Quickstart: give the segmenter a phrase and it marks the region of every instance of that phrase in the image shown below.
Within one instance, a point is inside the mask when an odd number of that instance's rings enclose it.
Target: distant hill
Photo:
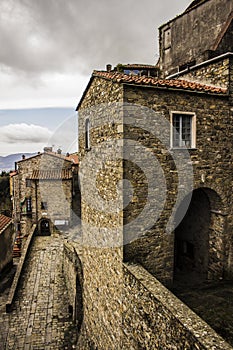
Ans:
[[[22,159],[22,155],[24,154],[27,158],[36,154],[37,153],[16,153],[18,154],[13,154],[6,156],[0,156],[0,172],[4,171],[9,172],[7,171],[14,170],[15,168],[15,162],[16,162]]]

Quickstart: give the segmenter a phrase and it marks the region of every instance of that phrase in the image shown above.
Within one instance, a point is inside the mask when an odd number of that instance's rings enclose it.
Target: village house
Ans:
[[[14,237],[14,229],[12,219],[4,215],[0,214],[0,277],[4,270],[11,267],[13,263],[13,256],[12,256]]]
[[[233,225],[232,192],[233,172],[232,153],[233,125],[232,121],[233,73],[232,20],[233,0],[195,0],[181,15],[160,27],[160,59],[153,74],[142,75],[135,65],[119,65],[113,70],[109,64],[106,71],[94,71],[77,107],[79,118],[79,172],[82,196],[81,209],[82,251],[72,248],[65,250],[65,272],[73,271],[73,277],[67,272],[67,283],[74,296],[78,284],[78,292],[74,308],[80,303],[83,321],[79,343],[80,348],[105,349],[165,349],[170,348],[185,349],[209,349],[217,343],[220,349],[227,349],[228,345],[215,337],[205,324],[169,294],[162,285],[171,287],[177,278],[188,283],[196,279],[200,281],[233,279],[233,244],[232,231]],[[72,249],[78,258],[72,260]],[[76,268],[71,268],[76,260]]]
[[[45,147],[43,152],[29,158],[22,156],[22,160],[17,162],[15,171],[11,173],[11,191],[13,202],[13,219],[16,229],[23,237],[27,235],[33,225],[37,225],[38,234],[43,235],[50,235],[54,228],[63,229],[68,228],[78,221],[79,210],[76,205],[79,192],[77,180],[78,166],[78,160],[77,155],[73,154],[64,156],[60,150],[53,152],[51,147]]]

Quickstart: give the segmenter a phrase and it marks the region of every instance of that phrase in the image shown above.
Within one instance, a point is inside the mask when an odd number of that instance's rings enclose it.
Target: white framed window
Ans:
[[[90,120],[88,119],[86,119],[85,124],[85,149],[88,150],[90,149]]]
[[[188,149],[197,147],[196,146],[196,117],[195,113],[189,112],[184,112],[175,111],[171,112],[171,118],[170,122],[171,128],[170,136],[171,140],[171,148],[188,148]]]

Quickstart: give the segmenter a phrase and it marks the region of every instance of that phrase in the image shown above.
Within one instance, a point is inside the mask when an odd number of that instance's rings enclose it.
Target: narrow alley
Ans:
[[[7,289],[0,297],[0,341],[1,339],[0,349],[15,350],[22,349],[27,350],[32,349],[36,350],[43,349],[47,350],[64,349],[72,349],[76,341],[77,331],[70,317],[68,307],[68,296],[62,272],[62,265],[63,243],[61,236],[57,234],[46,237],[35,237],[30,251],[12,310],[11,314],[6,314],[4,307],[7,296]]]

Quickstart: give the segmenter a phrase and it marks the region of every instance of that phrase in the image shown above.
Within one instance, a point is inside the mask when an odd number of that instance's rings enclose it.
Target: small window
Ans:
[[[31,187],[31,179],[26,179],[26,187]]]
[[[86,119],[85,124],[85,147],[88,151],[90,148],[90,123],[89,119]]]
[[[31,213],[32,211],[32,204],[31,197],[30,197],[26,199],[26,209],[27,213]]]
[[[47,202],[41,202],[41,209],[43,210],[47,210],[48,208]]]
[[[196,136],[196,132],[195,127],[196,129],[195,120],[195,114],[191,113],[180,113],[172,112],[171,119],[171,147],[174,148],[195,148]]]
[[[171,30],[172,29],[168,28],[164,31],[164,48],[165,50],[171,47]]]

